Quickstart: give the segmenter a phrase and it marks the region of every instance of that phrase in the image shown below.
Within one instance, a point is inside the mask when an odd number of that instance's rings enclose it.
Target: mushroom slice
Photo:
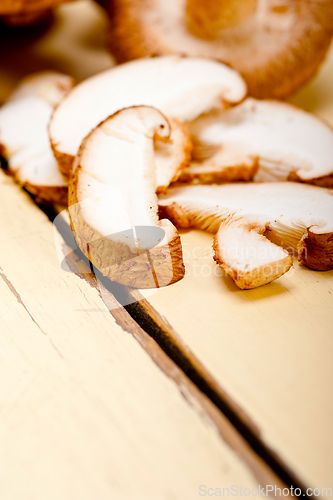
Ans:
[[[292,264],[292,258],[286,250],[272,243],[263,235],[269,225],[262,222],[243,217],[229,217],[222,223],[215,237],[214,242],[215,260],[226,273],[230,275],[238,287],[242,289],[250,289],[267,284],[281,276],[291,268]]]
[[[111,51],[119,62],[157,54],[161,56],[172,53],[181,53],[189,56],[206,57],[225,62],[241,73],[248,85],[250,95],[260,98],[274,97],[282,98],[293,92],[313,76],[328,50],[333,32],[333,0],[168,0],[108,0],[111,22],[109,38]]]
[[[8,100],[0,109],[0,148],[2,156],[7,160],[9,173],[13,174],[18,182],[40,200],[57,203],[67,204],[67,185],[60,173],[51,148],[48,135],[48,123],[55,107],[64,97],[74,85],[73,79],[69,76],[54,72],[44,72],[35,74],[25,78],[11,95]]]
[[[164,286],[183,278],[184,271],[180,238],[175,227],[167,220],[158,221],[154,149],[153,136],[168,139],[170,132],[169,123],[159,111],[150,107],[140,106],[123,109],[107,119],[94,129],[83,142],[76,159],[69,187],[69,210],[73,231],[78,245],[94,266],[113,281],[136,288],[148,288]]]
[[[291,105],[275,101],[261,101],[249,98],[238,106],[222,111],[218,111],[199,118],[190,125],[190,132],[193,137],[194,150],[193,157],[195,161],[183,173],[180,182],[197,182],[201,183],[238,180],[272,181],[293,180],[333,187],[333,131],[331,127],[313,115]]]
[[[69,177],[74,158],[84,137],[102,121],[119,109],[137,105],[149,105],[161,110],[169,118],[173,118],[182,123],[193,120],[201,114],[225,103],[239,103],[246,96],[246,85],[238,73],[224,65],[207,59],[187,58],[176,56],[158,58],[148,58],[115,67],[87,79],[79,84],[61,104],[54,113],[49,128],[51,143],[61,171],[65,177]]]
[[[269,282],[275,279],[290,267],[291,261],[287,253],[275,244],[281,245],[289,250],[298,252],[298,260],[309,268],[320,270],[333,269],[333,190],[297,183],[280,182],[274,183],[243,184],[239,183],[205,186],[201,185],[173,188],[159,198],[160,215],[168,218],[181,228],[191,227],[216,233],[214,244],[216,261],[226,270],[239,286],[246,288],[258,286]]]

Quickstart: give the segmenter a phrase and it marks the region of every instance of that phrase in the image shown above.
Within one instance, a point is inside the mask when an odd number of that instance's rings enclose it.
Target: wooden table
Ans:
[[[9,178],[0,171],[0,416],[0,500],[172,500],[190,500],[229,490],[229,495],[247,487],[253,497],[258,486],[320,488],[321,498],[326,497],[321,488],[333,488],[333,365],[333,272],[319,273],[295,265],[292,271],[274,283],[252,291],[239,291],[227,276],[219,274],[211,258],[211,236],[197,231],[182,234],[187,273],[183,281],[150,294],[144,291],[130,292],[139,302],[124,308],[117,301],[128,291],[99,282],[78,259],[76,273],[62,270],[57,256],[52,224],[46,214]],[[60,6],[50,30],[37,35],[28,29],[19,35],[4,30],[0,36],[0,100],[4,100],[22,75],[42,69],[55,69],[69,73],[79,80],[113,65],[113,60],[105,48],[107,21],[102,11],[89,1]],[[332,52],[315,80],[293,97],[293,102],[333,122],[333,56]]]

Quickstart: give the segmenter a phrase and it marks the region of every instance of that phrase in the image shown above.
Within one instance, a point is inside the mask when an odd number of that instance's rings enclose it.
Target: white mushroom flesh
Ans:
[[[292,265],[292,259],[287,251],[269,241],[263,234],[267,228],[264,224],[252,223],[250,219],[235,216],[228,219],[222,223],[216,235],[214,244],[215,252],[215,259],[226,272],[231,275],[237,285],[241,288],[246,289],[255,288],[271,282],[281,276],[289,270]]]
[[[190,133],[193,135],[198,154],[202,156],[202,163],[195,162],[183,173],[199,179],[210,172],[220,177],[227,168],[240,166],[246,167],[250,170],[257,161],[259,169],[254,177],[254,181],[278,181],[287,180],[291,174],[296,174],[302,181],[309,181],[325,176],[333,175],[333,130],[326,123],[307,112],[290,105],[276,101],[260,101],[249,97],[241,104],[233,108],[198,118],[190,125]]]
[[[157,110],[147,107],[137,107],[123,110],[104,122],[94,130],[86,140],[82,149],[76,160],[73,173],[79,164],[81,168],[77,190],[77,196],[81,206],[83,216],[86,222],[104,236],[109,236],[138,225],[145,226],[158,225],[156,187],[156,178],[153,139],[156,131],[160,137],[168,137],[170,132],[169,125],[166,119]]]

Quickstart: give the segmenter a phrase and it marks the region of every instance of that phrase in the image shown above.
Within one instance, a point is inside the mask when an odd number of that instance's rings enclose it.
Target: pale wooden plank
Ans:
[[[241,291],[220,270],[212,261],[212,236],[194,231],[182,235],[187,271],[185,279],[150,296],[143,292],[149,302],[144,305],[169,336],[188,357],[215,390],[303,484],[314,486],[333,484],[333,402],[332,391],[333,369],[332,359],[333,353],[333,272],[320,273],[299,266],[296,261],[293,271],[268,286],[249,291]],[[291,101],[333,122],[333,94],[332,89],[333,49],[317,78],[298,94]]]
[[[333,466],[332,447],[333,443],[332,422],[333,413],[332,388],[333,369],[332,364],[333,345],[332,340],[333,272],[322,274],[300,268],[296,263],[294,273],[263,289],[242,292],[225,277],[214,276],[215,267],[211,257],[211,236],[195,232],[183,235],[183,241],[191,256],[187,261],[187,268],[193,273],[179,283],[163,289],[148,298],[149,302],[159,314],[167,319],[172,328],[166,327],[170,336],[178,346],[182,346],[191,360],[220,393],[243,419],[282,460],[303,483],[312,485],[331,484]],[[157,318],[158,322],[163,326],[163,320]]]
[[[279,481],[235,432],[229,423],[168,358],[152,339],[141,330],[121,308],[114,312],[117,322],[99,298],[97,289],[73,273],[64,272],[57,261],[52,225],[46,217],[15,184],[0,171],[0,249],[0,293],[1,299],[0,336],[0,496],[2,500],[41,500],[142,499],[173,499],[196,498],[201,484],[215,488],[236,485],[255,489],[259,482],[281,485]],[[105,299],[109,308],[114,307],[114,300],[110,294]]]

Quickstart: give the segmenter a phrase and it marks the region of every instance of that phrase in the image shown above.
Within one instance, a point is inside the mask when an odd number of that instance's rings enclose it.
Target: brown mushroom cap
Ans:
[[[264,0],[260,1],[242,0],[112,0],[110,40],[111,51],[119,62],[123,62],[150,55],[164,55],[172,53],[180,53],[192,56],[213,58],[228,64],[240,72],[247,82],[250,95],[261,98],[269,97],[282,98],[294,91],[312,77],[324,57],[329,46],[333,32],[333,2],[329,0]]]

